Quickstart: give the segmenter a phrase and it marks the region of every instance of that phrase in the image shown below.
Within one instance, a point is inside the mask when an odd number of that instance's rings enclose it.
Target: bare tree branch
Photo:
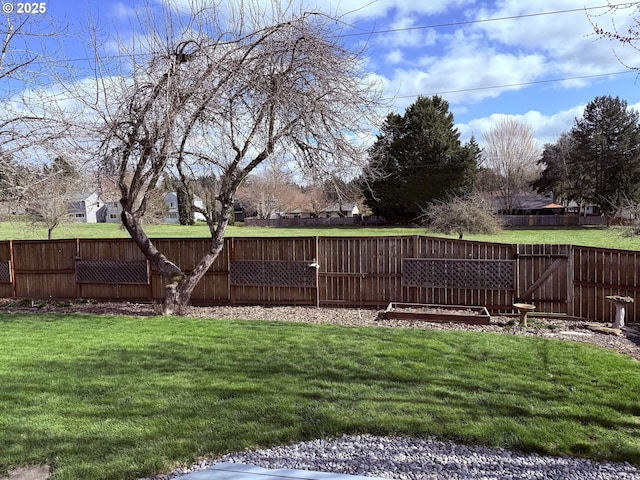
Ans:
[[[640,46],[638,43],[640,40],[640,5],[636,2],[614,4],[608,1],[608,9],[603,13],[596,15],[588,14],[588,17],[593,27],[594,33],[601,38],[610,40],[617,43],[621,46],[627,46],[640,53]],[[631,70],[640,70],[640,66],[636,65],[630,65],[622,58],[618,52],[614,49],[614,53],[622,65]],[[616,18],[620,18],[621,14],[624,14],[630,22],[627,26],[620,27]],[[610,27],[603,27],[599,20],[604,18],[609,18],[611,25]]]
[[[362,69],[361,53],[341,43],[339,19],[310,12],[296,12],[291,5],[278,2],[242,1],[213,5],[208,2],[192,0],[187,11],[170,5],[158,15],[139,17],[137,27],[140,41],[133,50],[121,42],[121,56],[129,54],[121,76],[97,79],[96,92],[108,87],[112,91],[99,97],[102,101],[85,102],[86,108],[98,110],[94,116],[98,123],[86,130],[102,132],[99,150],[105,169],[115,173],[121,198],[123,225],[155,267],[168,278],[164,311],[172,312],[187,304],[194,287],[222,249],[225,229],[231,217],[238,187],[257,167],[270,158],[284,156],[315,176],[356,174],[366,162],[365,146],[352,140],[375,124],[380,103],[380,92]],[[159,252],[140,226],[148,195],[159,187],[164,176],[181,180],[193,199],[194,177],[200,175],[215,178],[215,195],[220,211],[204,211],[212,236],[209,249],[191,272],[186,272]],[[97,59],[94,73],[109,71]],[[210,208],[217,202],[207,202]]]
[[[483,165],[493,171],[497,176],[501,185],[500,191],[504,204],[504,210],[512,210],[517,207],[516,200],[518,195],[530,190],[530,186],[539,176],[541,169],[538,163],[540,156],[540,150],[530,126],[512,118],[505,118],[498,121],[493,128],[483,134],[485,145],[482,153]]]

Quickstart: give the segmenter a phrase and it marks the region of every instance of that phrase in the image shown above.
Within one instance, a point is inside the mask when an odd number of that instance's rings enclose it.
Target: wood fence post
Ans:
[[[76,274],[76,297],[80,299],[83,299],[82,294],[83,296],[82,289],[82,283],[78,282],[78,279]],[[76,249],[74,263],[74,269],[78,259],[80,259],[80,238],[76,238]]]
[[[312,268],[316,269],[315,270],[315,281],[316,285],[315,290],[315,304],[318,309],[320,306],[320,287],[319,280],[320,276],[319,274],[320,266],[324,260],[319,257],[319,238],[316,234],[315,238],[314,247],[314,255],[316,266]]]
[[[12,292],[13,298],[17,298],[17,281],[15,268],[14,253],[13,240],[9,240],[9,253],[10,269],[11,277],[13,282],[12,287]]]
[[[229,247],[227,250],[227,270],[228,290],[228,294],[231,305],[235,305],[236,303],[235,287],[231,283],[231,265],[235,258],[235,252],[234,237],[228,238]]]
[[[514,298],[511,299],[511,303],[517,302],[520,297],[520,265],[521,265],[519,253],[520,253],[520,244],[515,244],[514,247],[515,247],[514,252],[515,250],[514,257],[516,262],[515,269],[515,287]]]
[[[574,306],[574,286],[575,276],[574,245],[567,245],[568,252],[567,253],[567,280],[566,278],[567,286],[567,315],[574,316],[575,309]]]

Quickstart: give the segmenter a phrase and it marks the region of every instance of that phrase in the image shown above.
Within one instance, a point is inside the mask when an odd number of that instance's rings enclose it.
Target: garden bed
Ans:
[[[448,323],[464,323],[478,325],[486,325],[490,324],[490,316],[486,307],[474,306],[443,305],[431,304],[422,304],[391,302],[384,312],[385,318],[389,319],[412,320],[419,320],[431,322]]]

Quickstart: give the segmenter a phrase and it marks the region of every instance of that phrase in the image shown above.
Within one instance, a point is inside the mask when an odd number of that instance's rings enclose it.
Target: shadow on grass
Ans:
[[[123,331],[117,339],[100,332],[55,348],[43,345],[41,352],[12,362],[11,372],[0,370],[0,465],[46,462],[57,466],[57,478],[134,478],[163,470],[177,461],[191,462],[196,456],[352,433],[399,434],[439,437],[471,444],[493,445],[545,453],[603,457],[640,463],[639,447],[631,441],[638,436],[638,390],[640,383],[630,364],[617,357],[589,358],[593,354],[583,346],[543,340],[447,332],[417,332],[254,322],[209,322],[190,320],[154,319],[152,323],[113,320]],[[600,368],[602,358],[614,363],[609,375]]]

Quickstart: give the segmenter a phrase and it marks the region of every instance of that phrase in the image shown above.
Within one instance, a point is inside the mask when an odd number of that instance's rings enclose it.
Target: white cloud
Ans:
[[[414,28],[419,26],[415,24],[416,19],[412,18],[400,23],[395,23],[389,26],[389,32],[377,34],[372,40],[372,44],[377,48],[383,49],[396,48],[402,48],[408,50],[414,48],[423,48],[432,47],[436,45],[440,38],[438,32],[434,29],[430,29]]]
[[[349,13],[351,18],[358,19],[372,19],[392,16],[396,18],[414,15],[431,15],[441,13],[466,6],[474,4],[476,0],[438,0],[418,1],[396,0],[308,0],[301,2],[308,7],[314,5],[324,11],[335,11],[345,14]]]
[[[432,62],[428,69],[396,69],[390,76],[388,83],[389,88],[398,95],[404,97],[415,97],[419,95],[427,95],[440,94],[453,104],[475,102],[499,96],[505,89],[485,89],[480,87],[504,85],[514,85],[506,89],[518,89],[517,84],[525,83],[534,78],[538,78],[545,70],[545,59],[538,55],[526,55],[522,56],[486,51],[474,55],[470,53],[463,56],[452,55]]]
[[[388,53],[385,57],[386,63],[389,64],[397,64],[402,62],[404,57],[402,51],[398,49],[397,49]]]
[[[460,133],[463,141],[467,141],[471,136],[475,136],[479,143],[481,142],[483,134],[494,127],[498,120],[505,117],[511,117],[532,127],[534,135],[541,147],[547,143],[554,143],[562,133],[568,132],[573,127],[575,119],[581,117],[583,113],[585,105],[578,105],[567,110],[564,110],[552,115],[544,115],[538,111],[532,110],[520,115],[515,115],[493,114],[487,117],[475,119],[465,124],[457,124],[456,127]]]
[[[120,20],[129,20],[136,17],[137,12],[136,9],[121,2],[116,2],[111,5],[110,11],[110,15]]]
[[[482,32],[488,40],[500,44],[502,48],[531,50],[545,53],[553,64],[550,73],[561,73],[567,75],[590,75],[622,69],[618,59],[612,53],[612,46],[616,49],[621,60],[631,62],[635,58],[633,49],[625,48],[620,45],[601,40],[594,32],[594,23],[610,29],[615,25],[621,31],[626,31],[629,20],[629,11],[612,12],[605,8],[584,10],[585,6],[582,0],[561,0],[554,2],[552,8],[545,0],[531,0],[527,2],[519,2],[509,0],[500,4],[500,8],[495,9],[483,8],[476,13],[476,18],[512,18],[507,20],[485,22],[474,25],[474,30]],[[528,16],[534,13],[563,12],[548,15]]]
[[[473,135],[481,145],[483,134],[494,127],[497,121],[506,117],[510,117],[527,124],[531,126],[535,137],[541,147],[548,143],[555,143],[562,134],[568,132],[573,128],[576,119],[582,118],[586,104],[579,104],[571,108],[563,110],[551,115],[545,115],[538,111],[534,110],[530,110],[523,114],[516,115],[494,114],[484,117],[475,119],[467,123],[459,123],[455,126],[461,134],[461,138],[463,142],[468,141]],[[628,108],[640,112],[640,102],[628,105]]]

